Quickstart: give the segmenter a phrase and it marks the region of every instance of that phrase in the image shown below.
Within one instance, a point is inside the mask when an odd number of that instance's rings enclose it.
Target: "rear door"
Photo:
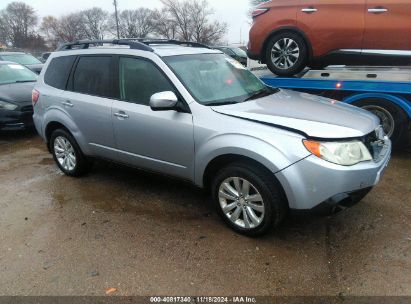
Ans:
[[[367,50],[411,50],[411,0],[367,0],[366,15],[366,26],[363,49]]]
[[[193,173],[194,154],[193,121],[191,113],[168,111],[154,112],[149,105],[150,98],[153,94],[165,91],[174,91],[178,97],[177,91],[166,76],[152,61],[137,57],[119,57],[118,64],[119,100],[114,101],[112,117],[119,158],[120,161],[142,168],[160,172],[188,179],[192,179]]]
[[[113,56],[109,55],[85,55],[79,57],[70,78],[67,90],[63,95],[63,99],[62,104],[65,110],[74,122],[76,128],[77,128],[75,136],[82,142],[87,145],[88,152],[101,157],[111,158],[115,158],[115,144],[111,117],[112,109],[114,81],[113,64]]]
[[[317,57],[325,55],[330,52],[341,49],[357,49],[361,51],[365,26],[365,0],[301,0],[299,8],[297,12],[297,21],[298,26],[308,37],[313,49],[313,55]]]

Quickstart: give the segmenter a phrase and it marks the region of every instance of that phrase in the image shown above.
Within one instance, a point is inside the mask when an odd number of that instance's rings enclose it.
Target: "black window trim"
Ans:
[[[116,54],[118,55],[114,55],[115,67],[115,72],[114,81],[116,89],[117,96],[112,98],[118,101],[127,102],[133,104],[149,107],[150,106],[138,103],[134,103],[130,101],[121,100],[120,94],[120,90],[119,67],[120,58],[127,58],[138,59],[146,61],[152,64],[164,77],[169,83],[174,90],[174,92],[179,100],[180,106],[179,112],[192,113],[190,108],[188,104],[182,95],[174,84],[162,69],[152,60],[148,58],[136,55],[120,54]]]
[[[89,94],[90,93],[78,92],[74,91],[74,75],[77,69],[80,59],[84,57],[109,57],[111,58],[110,65],[110,70],[113,71],[115,67],[115,58],[114,60],[115,55],[111,54],[86,54],[82,55],[77,55],[77,57],[70,73],[69,79],[66,87],[66,91],[69,91],[75,93],[84,95],[110,99],[115,99],[115,78],[111,72],[109,74],[109,83],[111,84],[109,90],[109,96],[104,96]]]

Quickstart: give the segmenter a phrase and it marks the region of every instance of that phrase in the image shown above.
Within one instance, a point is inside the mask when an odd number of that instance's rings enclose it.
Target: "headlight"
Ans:
[[[15,110],[18,106],[14,104],[3,101],[0,100],[0,111],[1,109],[8,110]]]
[[[320,142],[316,141],[304,140],[303,142],[308,151],[320,158],[335,164],[346,166],[349,166],[357,164],[361,162],[368,161],[373,159],[370,153],[364,144],[360,141],[356,140],[344,142]]]

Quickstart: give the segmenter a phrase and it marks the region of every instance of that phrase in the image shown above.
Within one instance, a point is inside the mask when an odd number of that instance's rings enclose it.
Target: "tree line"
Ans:
[[[66,14],[58,17],[52,16],[46,16],[40,19],[34,8],[23,2],[12,2],[4,9],[0,11],[0,42],[17,48],[30,49],[39,49],[48,47],[52,49],[65,42],[86,39],[96,39],[113,38],[117,36],[117,25],[115,14],[96,7]],[[207,0],[161,0],[163,5],[161,9],[138,8],[118,11],[118,26],[120,38],[148,38],[157,37],[169,39],[177,39],[187,41],[193,41],[208,44],[214,44],[220,41],[225,35],[227,31],[227,24],[210,18],[214,12],[210,7]]]

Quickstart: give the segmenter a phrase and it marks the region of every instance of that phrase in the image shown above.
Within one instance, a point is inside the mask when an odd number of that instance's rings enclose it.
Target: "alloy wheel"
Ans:
[[[218,196],[219,196],[219,202],[223,212],[232,223],[242,228],[251,229],[258,227],[263,221],[265,213],[265,207],[263,199],[259,191],[250,182],[243,178],[237,177],[229,177],[220,184]]]
[[[73,147],[69,141],[64,137],[63,136],[59,136],[55,138],[54,143],[54,153],[58,162],[61,166],[63,168],[67,171],[69,172],[74,170],[76,166],[77,162],[76,155]]]
[[[296,41],[290,38],[283,38],[274,43],[271,51],[272,63],[279,69],[283,69],[285,70],[293,67],[297,62],[300,56],[300,49]]]

